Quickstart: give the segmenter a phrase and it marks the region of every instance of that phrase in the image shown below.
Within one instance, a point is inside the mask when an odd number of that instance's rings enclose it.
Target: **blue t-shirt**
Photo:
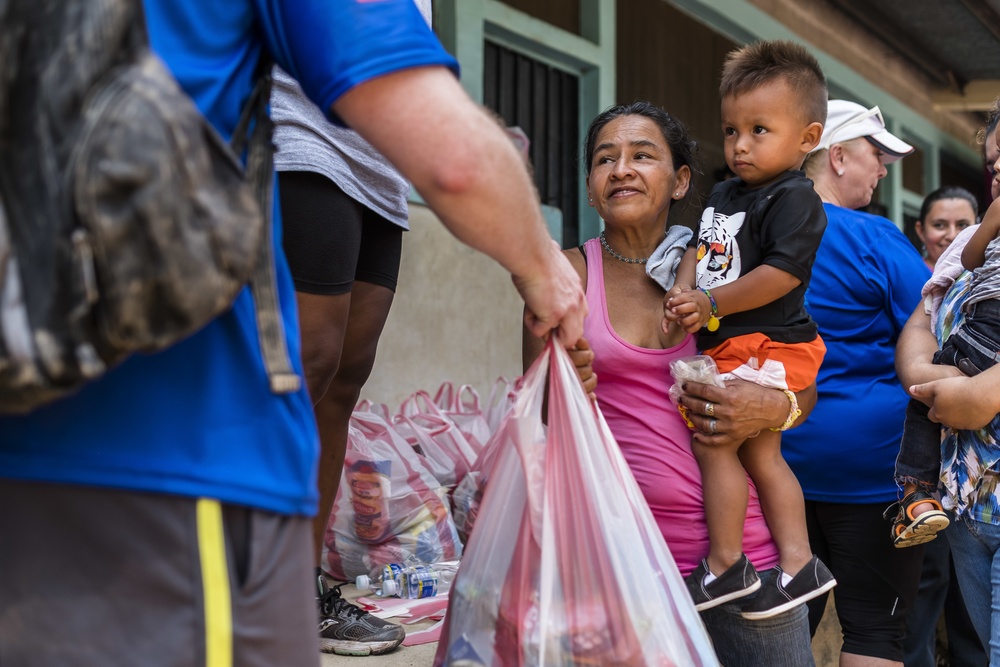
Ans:
[[[817,378],[818,402],[805,424],[782,434],[782,453],[800,481],[806,500],[859,504],[894,501],[897,497],[894,473],[908,398],[895,373],[895,347],[899,333],[920,299],[920,290],[930,274],[919,253],[892,222],[884,218],[824,203],[829,220],[813,266],[811,283],[806,295],[806,308],[818,326],[827,350]]]
[[[318,438],[307,390],[284,396],[271,394],[262,362],[251,295],[244,289],[231,310],[188,339],[161,354],[135,356],[76,394],[25,416],[0,418],[0,477],[102,486],[205,497],[287,514],[315,514]],[[254,83],[254,72],[263,46],[281,67],[299,79],[307,95],[323,110],[358,83],[409,67],[440,64],[457,70],[456,61],[443,50],[412,0],[145,0],[151,43],[207,118],[228,138]],[[295,369],[301,373],[294,290],[280,244],[280,207],[274,205],[277,280],[283,320]]]

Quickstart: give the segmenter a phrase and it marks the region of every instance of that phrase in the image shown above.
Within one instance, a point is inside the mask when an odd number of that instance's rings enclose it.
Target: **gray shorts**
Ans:
[[[310,520],[224,505],[212,500],[77,486],[17,482],[0,479],[0,666],[112,667],[142,665],[146,667],[224,667],[319,666],[319,657]]]

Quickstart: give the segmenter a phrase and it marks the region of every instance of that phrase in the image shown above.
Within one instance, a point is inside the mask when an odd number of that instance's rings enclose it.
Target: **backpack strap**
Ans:
[[[273,190],[274,180],[273,157],[275,149],[272,141],[273,123],[267,111],[272,83],[270,58],[262,54],[256,85],[244,108],[233,136],[232,145],[237,154],[241,154],[251,116],[254,123],[247,150],[247,176],[254,189],[264,220],[264,227],[257,260],[250,284],[255,306],[258,335],[265,367],[272,392],[278,394],[295,393],[301,388],[302,380],[292,367],[278,301],[273,240]]]

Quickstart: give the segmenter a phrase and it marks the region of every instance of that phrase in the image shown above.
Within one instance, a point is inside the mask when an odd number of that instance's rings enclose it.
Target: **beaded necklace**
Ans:
[[[602,246],[610,255],[621,262],[633,264],[646,264],[649,258],[629,258],[623,256],[612,249],[606,240],[605,233],[606,232],[602,231],[599,238]]]

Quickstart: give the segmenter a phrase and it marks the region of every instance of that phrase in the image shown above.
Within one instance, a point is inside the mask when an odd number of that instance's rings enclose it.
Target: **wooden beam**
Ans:
[[[932,91],[931,96],[933,105],[936,110],[951,111],[986,111],[992,108],[995,100],[1000,94],[1000,79],[993,79],[989,80],[974,80],[967,83],[960,94],[949,90]]]
[[[953,86],[957,79],[946,65],[927,53],[926,49],[918,42],[894,27],[894,22],[876,9],[869,0],[833,0],[833,4],[853,20],[883,42],[889,47],[918,68],[936,84],[942,86]]]
[[[990,3],[985,0],[960,0],[966,8],[986,29],[992,33],[994,37],[1000,40],[1000,16]]]

